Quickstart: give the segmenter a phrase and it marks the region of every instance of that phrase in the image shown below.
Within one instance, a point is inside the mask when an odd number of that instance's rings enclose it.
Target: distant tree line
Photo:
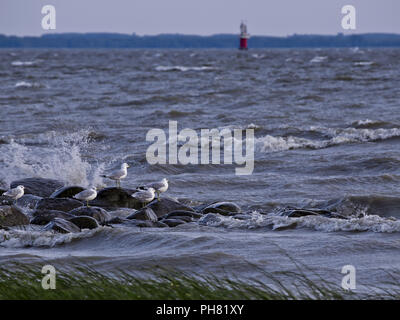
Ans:
[[[238,48],[238,35],[230,34],[219,34],[208,36],[173,34],[165,34],[150,36],[145,36],[111,33],[63,33],[61,34],[45,34],[39,37],[33,37],[29,36],[23,37],[0,35],[0,48]],[[346,35],[340,33],[336,35],[293,35],[285,37],[263,36],[252,36],[249,40],[249,48],[269,48],[318,47],[400,47],[400,35],[383,33],[358,34]]]

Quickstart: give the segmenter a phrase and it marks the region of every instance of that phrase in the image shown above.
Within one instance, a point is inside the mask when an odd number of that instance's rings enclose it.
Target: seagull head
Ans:
[[[125,169],[129,168],[130,167],[127,163],[123,163],[121,167]]]
[[[18,188],[24,190],[26,188],[22,185],[19,185]]]

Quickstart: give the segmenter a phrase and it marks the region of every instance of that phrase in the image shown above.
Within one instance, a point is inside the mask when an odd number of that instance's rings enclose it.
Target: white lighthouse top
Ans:
[[[249,38],[250,35],[247,32],[247,26],[242,20],[240,27],[241,34],[239,35],[243,38]]]

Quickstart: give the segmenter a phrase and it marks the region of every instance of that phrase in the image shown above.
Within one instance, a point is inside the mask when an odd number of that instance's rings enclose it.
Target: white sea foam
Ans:
[[[357,66],[368,66],[374,64],[374,62],[372,61],[362,61],[358,62],[355,62],[354,65]]]
[[[86,229],[76,233],[72,233],[62,234],[51,231],[45,231],[47,232],[40,231],[41,226],[28,225],[26,230],[20,229],[12,229],[8,231],[0,230],[0,247],[14,248],[35,247],[53,247],[71,242],[75,240],[89,238],[102,231],[106,227],[100,227],[92,230]]]
[[[180,71],[184,72],[189,71],[200,71],[211,70],[215,69],[213,67],[205,66],[193,66],[189,67],[183,66],[158,66],[154,69],[157,71]]]
[[[269,135],[262,137],[256,138],[256,147],[262,152],[273,152],[305,148],[320,149],[342,144],[360,142],[367,142],[378,141],[388,139],[395,137],[400,137],[400,129],[398,128],[385,129],[381,128],[377,129],[361,129],[353,128],[339,129],[319,127],[310,127],[310,130],[320,132],[331,136],[331,139],[321,140],[314,140],[292,136],[284,137],[277,137]]]
[[[344,219],[329,218],[321,216],[307,216],[296,218],[283,217],[272,214],[265,215],[255,211],[250,214],[250,218],[245,220],[237,219],[233,216],[223,216],[211,213],[204,216],[199,220],[199,223],[205,225],[213,227],[222,227],[230,229],[253,229],[268,228],[274,230],[280,230],[290,228],[305,228],[323,232],[336,232],[340,231],[357,232],[366,231],[382,233],[389,233],[400,232],[400,220],[383,218],[376,215],[368,215],[360,218]]]
[[[44,85],[37,82],[30,82],[24,81],[20,81],[15,84],[16,89],[17,88],[39,88],[44,87]]]
[[[23,81],[19,81],[21,82],[17,82],[15,85],[15,87],[32,87],[32,83],[27,82]]]
[[[36,64],[38,62],[36,61],[14,61],[10,64],[13,66],[31,66]]]
[[[8,183],[19,178],[34,177],[57,179],[69,184],[77,184],[87,187],[92,184],[101,186],[102,182],[100,175],[104,168],[104,164],[91,164],[85,160],[84,153],[86,149],[90,147],[89,130],[81,130],[74,133],[63,134],[52,131],[32,137],[25,138],[21,138],[16,141],[12,139],[9,144],[0,145],[0,150],[5,168],[0,171],[7,176],[1,178]],[[24,143],[41,143],[32,148]]]
[[[354,124],[359,126],[372,124],[377,123],[379,122],[372,120],[368,119],[364,119],[366,120],[359,120],[355,122],[354,123]]]
[[[320,63],[324,61],[329,57],[325,56],[315,56],[314,58],[310,60],[310,63]]]

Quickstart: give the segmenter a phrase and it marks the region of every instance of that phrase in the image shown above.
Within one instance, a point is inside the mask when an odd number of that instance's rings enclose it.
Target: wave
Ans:
[[[355,121],[350,125],[356,128],[373,128],[392,127],[397,127],[397,125],[393,124],[394,123],[378,120],[364,119],[366,120],[361,120]]]
[[[20,81],[15,84],[16,89],[17,88],[41,88],[45,87],[44,85],[37,82],[32,82],[34,83],[24,81]]]
[[[47,232],[40,231],[41,226],[29,225],[22,229],[12,229],[8,231],[0,230],[0,247],[15,248],[38,247],[43,247],[50,248],[75,241],[81,239],[90,238],[97,234],[102,232],[107,227],[101,227],[90,230],[86,229],[76,233],[72,233],[62,234],[51,231],[45,231]]]
[[[295,149],[321,149],[333,146],[351,143],[364,142],[371,142],[380,141],[396,137],[400,137],[400,129],[398,128],[385,129],[381,128],[377,129],[364,129],[352,128],[340,129],[317,127],[311,127],[310,130],[320,132],[331,137],[330,139],[322,140],[314,140],[293,136],[283,137],[268,135],[262,137],[256,138],[256,144],[261,152],[266,152],[264,153],[290,150]]]
[[[357,66],[367,66],[375,64],[375,62],[371,61],[357,61],[359,62],[354,62],[354,65]]]
[[[189,71],[205,71],[214,70],[214,68],[209,66],[199,66],[201,67],[195,66],[188,67],[184,66],[158,66],[154,69],[157,71],[180,71],[184,72]]]
[[[102,179],[100,175],[104,168],[104,164],[91,164],[85,160],[85,153],[91,146],[93,133],[89,130],[82,130],[72,133],[66,133],[51,131],[38,135],[18,138],[17,140],[12,138],[8,144],[0,145],[0,150],[2,157],[0,164],[2,168],[1,173],[7,175],[1,178],[9,183],[20,178],[33,177],[37,177],[61,180],[65,183],[86,186],[91,184],[98,185],[102,185]],[[29,143],[33,144],[34,147],[27,145]]]
[[[255,211],[250,214],[249,218],[244,220],[231,217],[223,216],[211,213],[206,215],[199,220],[199,223],[211,227],[221,227],[229,229],[266,229],[276,231],[297,228],[302,228],[311,229],[316,231],[329,232],[338,232],[342,231],[353,232],[363,232],[368,231],[380,233],[389,233],[400,232],[400,220],[384,218],[376,215],[369,215],[358,218],[345,219],[329,218],[321,216],[307,216],[296,218],[278,216],[272,213],[266,215]]]
[[[32,66],[38,63],[38,61],[14,61],[10,64],[13,66]]]
[[[328,57],[326,56],[315,56],[314,58],[310,60],[310,63],[320,63],[325,61]]]

